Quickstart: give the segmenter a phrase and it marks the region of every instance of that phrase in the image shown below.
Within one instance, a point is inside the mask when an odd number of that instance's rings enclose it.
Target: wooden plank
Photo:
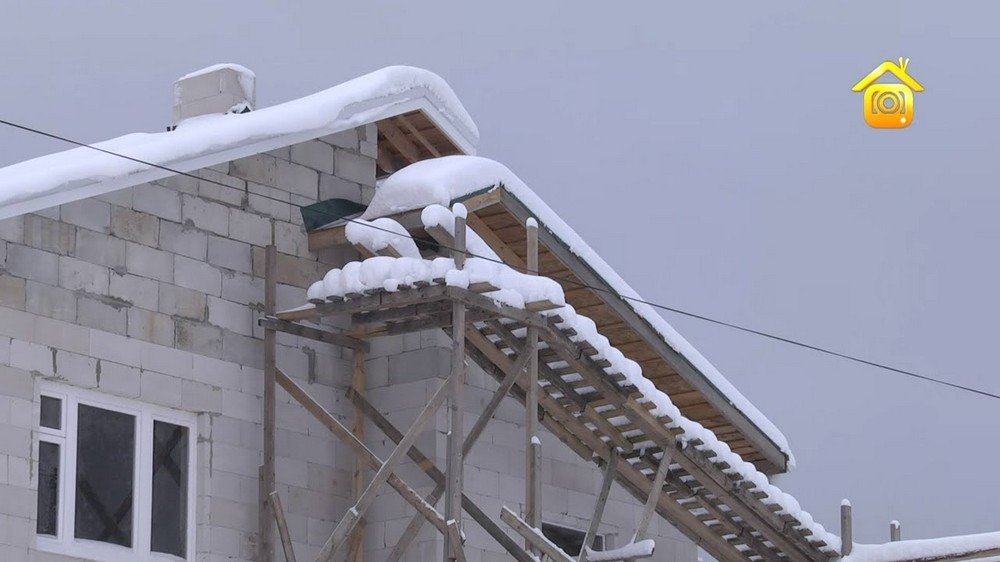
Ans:
[[[457,521],[453,520],[449,520],[447,524],[449,542],[451,546],[451,554],[450,558],[458,562],[466,562],[466,558],[459,528]],[[448,554],[446,552],[446,558],[449,558]]]
[[[528,327],[526,337],[530,356],[527,371],[526,391],[525,446],[526,457],[525,504],[525,517],[528,524],[535,528],[541,528],[542,497],[541,476],[541,450],[538,432],[538,415],[539,382],[538,377],[539,364],[537,327]],[[538,275],[538,225],[536,219],[530,218],[526,221],[527,243],[526,251],[527,257],[527,275]]]
[[[617,454],[613,454],[610,459],[606,462],[603,470],[602,487],[596,500],[593,514],[583,542],[583,546],[578,557],[578,562],[585,562],[586,558],[586,549],[592,544],[601,523],[603,517],[603,513],[610,493],[611,486],[614,481],[619,457]]]
[[[398,152],[411,164],[422,159],[417,148],[406,136],[393,121],[392,117],[376,122],[379,131],[392,146]]]
[[[396,120],[434,157],[441,157],[441,152],[429,141],[426,136],[421,133],[405,115],[397,115]]]
[[[338,523],[334,530],[317,555],[317,562],[328,562],[343,544],[359,519],[364,516],[393,472],[406,457],[409,450],[426,425],[434,416],[453,388],[450,380],[441,385],[410,427],[405,436],[378,470],[359,499]]]
[[[665,482],[671,461],[671,456],[668,450],[664,450],[654,479],[650,494],[644,507],[643,512],[632,539],[632,543],[644,540],[656,506],[663,491],[663,487]]]
[[[524,521],[505,506],[501,507],[501,519],[539,551],[546,556],[555,562],[575,562],[567,554],[550,541],[536,528]]]
[[[286,562],[296,562],[294,551],[284,511],[280,499],[278,491],[272,491],[269,495],[274,516],[282,546]]]
[[[359,338],[344,334],[340,334],[275,318],[261,318],[258,323],[262,327],[318,341],[332,345],[349,348],[357,351],[366,352],[370,351],[370,343]]]
[[[292,321],[308,320],[341,314],[357,313],[421,303],[428,303],[448,299],[447,286],[433,285],[397,292],[381,292],[336,302],[331,302],[304,309],[279,312],[272,315],[279,319]]]
[[[273,517],[273,507],[270,502],[271,494],[275,488],[275,445],[276,423],[275,379],[276,375],[276,334],[274,329],[264,328],[264,364],[263,423],[263,461],[260,469],[259,492],[260,511],[259,516],[259,534],[260,546],[258,554],[260,560],[271,560],[273,555],[273,527],[271,521]],[[275,269],[277,260],[275,245],[268,245],[265,249],[265,268],[264,303],[266,316],[274,314],[276,303],[276,282]]]

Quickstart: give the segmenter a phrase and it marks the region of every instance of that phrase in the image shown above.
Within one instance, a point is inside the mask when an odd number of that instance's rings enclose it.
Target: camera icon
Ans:
[[[903,128],[908,126],[912,123],[914,99],[913,92],[908,86],[899,84],[874,84],[866,89],[864,93],[864,115],[866,123],[873,128]]]
[[[853,92],[863,92],[863,115],[866,123],[873,128],[904,128],[911,125],[914,115],[914,92],[922,92],[925,88],[907,73],[908,60],[901,57],[898,64],[891,61],[885,61],[852,87]],[[888,73],[899,79],[903,83],[875,83],[882,75]]]

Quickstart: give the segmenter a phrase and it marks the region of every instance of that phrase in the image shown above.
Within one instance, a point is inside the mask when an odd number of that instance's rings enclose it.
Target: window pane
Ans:
[[[57,532],[58,508],[59,458],[59,445],[40,440],[39,445],[39,471],[37,505],[37,518],[36,533],[55,536]]]
[[[78,408],[78,428],[76,482],[75,529],[76,538],[101,541],[128,547],[132,547],[132,513],[134,481],[135,437],[135,416],[80,404]]]
[[[61,417],[61,401],[60,399],[42,395],[41,400],[40,426],[59,430],[62,428]]]
[[[188,457],[188,429],[169,423],[156,421],[154,425],[153,437],[152,512],[151,551],[173,554],[183,558],[186,553]]]
[[[542,529],[543,535],[555,544],[567,554],[575,557],[579,555],[582,548],[585,537],[585,532],[578,530],[545,523],[542,523]],[[594,537],[594,541],[591,545],[591,549],[596,550],[604,550],[604,544],[603,537],[598,535]]]

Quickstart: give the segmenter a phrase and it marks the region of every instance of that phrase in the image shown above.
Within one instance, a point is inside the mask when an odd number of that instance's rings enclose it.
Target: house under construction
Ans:
[[[655,312],[508,168],[475,155],[479,131],[451,89],[437,75],[410,67],[390,67],[305,98],[265,109],[256,107],[254,73],[235,65],[216,65],[177,81],[173,119],[167,132],[122,137],[0,169],[0,517],[0,560],[360,561],[365,560],[651,560],[695,562],[698,546],[722,562],[822,562],[843,558],[889,562],[975,558],[1000,555],[1000,533],[919,542],[894,539],[884,545],[853,545],[848,504],[837,534],[829,532],[767,478],[787,470],[792,455],[781,433]]]

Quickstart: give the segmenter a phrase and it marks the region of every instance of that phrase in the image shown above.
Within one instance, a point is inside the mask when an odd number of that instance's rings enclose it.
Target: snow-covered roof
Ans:
[[[155,133],[134,133],[94,144],[99,148],[178,171],[185,172],[324,136],[411,111],[421,110],[465,153],[474,154],[480,137],[476,125],[448,84],[436,74],[414,67],[392,66],[368,74],[309,96],[244,114],[218,114],[184,120],[174,131]],[[6,218],[105,193],[172,175],[171,171],[82,147],[29,160],[0,169],[0,219]]]
[[[741,413],[760,429],[788,459],[788,467],[794,467],[794,458],[787,440],[780,430],[741,393],[701,354],[649,305],[644,303],[639,295],[566,223],[518,177],[505,166],[490,159],[473,156],[448,156],[415,163],[393,174],[382,183],[369,207],[361,218],[369,220],[427,207],[434,204],[448,206],[451,202],[487,188],[501,186],[517,197],[537,218],[543,226],[551,231],[605,281],[636,313],[659,333],[667,344],[683,356]]]
[[[906,562],[972,559],[977,559],[986,562],[1000,553],[1000,532],[927,539],[906,540],[873,545],[867,544],[854,544],[851,554],[842,558],[841,562]]]

